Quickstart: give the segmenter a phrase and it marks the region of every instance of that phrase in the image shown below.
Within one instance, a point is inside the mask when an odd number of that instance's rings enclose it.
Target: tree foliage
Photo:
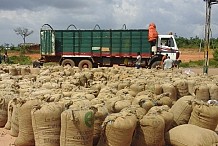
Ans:
[[[201,46],[203,49],[204,45],[204,39],[202,39],[196,36],[197,37],[192,38],[194,37],[190,37],[189,39],[184,37],[177,37],[176,40],[177,44],[179,48],[199,48]],[[218,38],[211,38],[210,41],[210,49],[218,49]]]
[[[204,40],[199,38],[200,37],[195,36],[197,37],[193,38],[192,37],[188,39],[189,38],[180,37],[176,37],[176,41],[179,48],[199,48],[201,47],[203,51],[204,49]],[[218,61],[218,38],[211,38],[210,40],[210,44],[209,48],[214,50],[213,52],[213,56],[215,61]]]

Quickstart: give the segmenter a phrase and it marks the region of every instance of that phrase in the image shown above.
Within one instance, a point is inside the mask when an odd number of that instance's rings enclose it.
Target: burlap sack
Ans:
[[[21,105],[20,101],[18,100],[20,99],[15,98],[14,100],[13,98],[12,105],[12,111],[11,120],[11,124],[10,135],[16,137],[18,136],[19,130],[19,126],[18,115],[19,109]]]
[[[118,113],[119,112],[124,108],[130,106],[131,104],[131,100],[123,100],[115,102],[113,106],[114,112]]]
[[[94,112],[91,110],[77,110],[69,109],[62,112],[61,117],[61,127],[60,142],[60,146],[91,146],[93,145],[93,141],[94,123]]]
[[[175,81],[175,83],[174,83],[177,90],[178,96],[178,98],[189,95],[190,94],[188,88],[188,84],[187,80],[180,80],[182,79]]]
[[[60,141],[61,121],[61,114],[64,110],[64,105],[60,103],[50,102],[52,103],[45,103],[41,105],[39,105],[35,107],[31,110],[32,123],[34,135],[35,142],[35,146],[58,146],[60,145]]]
[[[33,129],[32,126],[31,111],[33,107],[41,103],[41,101],[37,99],[33,99],[35,100],[31,100],[23,101],[23,103],[19,109],[18,115],[19,127],[19,133],[17,139],[15,141],[15,145],[18,146],[33,146],[35,145]]]
[[[218,106],[216,105],[211,105],[204,103],[201,104],[199,103],[195,104],[194,105],[193,110],[191,114],[191,116],[188,123],[191,124],[196,125],[203,128],[209,129],[214,131],[216,128],[218,124]]]
[[[177,91],[174,85],[169,83],[164,83],[166,84],[162,84],[163,92],[164,93],[170,93],[170,98],[173,100],[171,101],[176,101],[177,99]]]
[[[18,75],[18,71],[17,68],[16,68],[13,66],[9,68],[9,74],[13,76],[14,76]]]
[[[183,124],[187,124],[190,118],[192,110],[192,100],[195,98],[192,96],[185,96],[177,100],[173,106],[171,107],[170,112],[172,112],[174,116],[174,121],[173,126],[181,125]]]
[[[118,85],[118,90],[125,89],[123,88],[128,88],[130,85],[130,81],[121,81]]]
[[[172,127],[173,119],[174,121],[174,116],[172,112],[169,112],[170,108],[166,105],[162,106],[155,106],[150,109],[146,115],[159,115],[164,119],[165,123],[165,130],[164,130],[165,132],[169,131]]]
[[[118,96],[114,96],[113,98],[107,99],[105,100],[105,104],[109,112],[110,113],[116,112],[115,111],[114,106],[117,101],[121,101],[124,99],[122,97]]]
[[[209,99],[209,89],[207,85],[202,84],[202,85],[195,86],[195,93],[194,91],[196,99],[201,100],[207,102]]]
[[[120,112],[122,113],[117,113],[109,115],[105,120],[103,124],[103,128],[104,128],[102,132],[103,132],[99,141],[98,146],[130,146],[131,144],[133,133],[135,129],[137,120],[136,119],[135,115],[125,112]]]
[[[135,97],[137,93],[136,92],[129,89],[122,89],[118,91],[117,91],[116,95],[122,97],[124,99],[128,99],[126,100],[130,99],[133,99]]]
[[[190,95],[194,96],[195,94],[195,89],[196,81],[192,79],[188,79],[187,81],[188,85],[188,90]]]
[[[165,138],[167,145],[180,146],[216,146],[216,145],[218,142],[218,136],[215,132],[208,129],[202,128],[198,126],[190,124],[185,124],[176,127],[172,129],[167,133],[166,134]]]
[[[159,106],[166,105],[170,107],[172,107],[173,102],[171,98],[170,99],[169,94],[165,93],[158,95],[154,100],[155,104]]]
[[[4,127],[7,122],[8,115],[7,112],[8,106],[8,102],[6,98],[2,97],[0,97],[0,127]]]
[[[132,105],[140,105],[140,107],[144,108],[147,112],[151,107],[155,106],[155,103],[153,99],[153,95],[141,95],[139,96],[138,96],[132,100]]]
[[[101,135],[102,129],[102,125],[105,119],[109,113],[107,107],[103,104],[97,104],[90,107],[90,109],[92,109],[94,111],[95,115],[94,126],[93,141],[93,145],[97,145],[99,141]]]
[[[21,75],[26,76],[24,75],[29,75],[30,73],[30,68],[24,67],[22,67],[21,70]]]
[[[130,84],[130,90],[134,91],[137,95],[138,93],[145,90],[145,83],[137,82],[135,84],[134,82],[131,86]]]
[[[211,85],[209,89],[210,99],[213,100],[217,100],[218,102],[218,86],[216,84],[212,84],[214,85]]]
[[[8,114],[7,122],[4,127],[5,129],[10,130],[11,128],[11,122],[13,107],[13,99],[9,101],[8,105],[7,116]]]
[[[141,105],[131,105],[121,110],[122,113],[122,111],[127,112],[133,114],[137,117],[138,121],[143,118],[143,116],[148,112],[143,108],[139,106]]]
[[[163,89],[161,85],[162,84],[155,84],[154,87],[154,94],[159,95],[163,93]]]
[[[164,132],[165,124],[164,120],[161,116],[157,115],[146,115],[140,120],[140,124],[138,125],[137,125],[133,138],[132,145],[135,146],[164,146],[165,143],[164,138]]]

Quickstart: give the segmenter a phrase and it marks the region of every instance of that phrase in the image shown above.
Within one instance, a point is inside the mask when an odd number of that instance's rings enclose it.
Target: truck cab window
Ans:
[[[174,43],[173,38],[162,38],[161,41],[161,45],[164,46],[170,47],[174,47]]]

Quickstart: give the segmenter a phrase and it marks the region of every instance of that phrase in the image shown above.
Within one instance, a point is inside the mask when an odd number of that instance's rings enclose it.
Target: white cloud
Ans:
[[[96,24],[99,24],[102,29],[120,29],[124,23],[127,27],[127,29],[135,28],[133,29],[148,28],[148,23],[153,22],[157,25],[157,29],[160,34],[165,34],[171,31],[180,36],[187,37],[203,36],[205,19],[205,2],[197,0],[144,0],[67,0],[54,0],[51,2],[47,0],[17,0],[14,2],[11,0],[2,0],[0,7],[0,44],[9,43],[17,44],[22,42],[22,38],[16,35],[13,29],[17,27],[24,27],[34,31],[34,33],[27,38],[27,42],[32,42],[39,43],[39,32],[42,25],[46,23],[50,24],[55,29],[66,29],[70,24],[74,24],[79,29],[93,29]],[[217,4],[212,7],[212,25],[213,37],[218,37],[218,16],[217,18],[218,10]]]

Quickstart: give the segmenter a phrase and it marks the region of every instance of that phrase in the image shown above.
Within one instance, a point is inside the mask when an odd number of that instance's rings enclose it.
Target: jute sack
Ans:
[[[142,119],[143,117],[147,112],[146,110],[138,105],[131,105],[121,110],[121,112],[127,112],[133,114],[137,117],[138,120]]]
[[[58,146],[60,145],[60,141],[61,121],[61,114],[64,110],[64,105],[60,103],[52,102],[50,103],[45,103],[41,105],[35,106],[31,111],[32,123],[34,135],[35,142],[35,146]]]
[[[190,118],[192,110],[192,100],[195,98],[192,96],[185,96],[177,100],[173,106],[171,107],[170,112],[172,112],[174,116],[174,120],[173,125],[174,126],[185,124],[187,124]]]
[[[195,92],[194,94],[195,90],[195,87],[196,81],[192,79],[188,79],[187,84],[188,82],[188,90],[190,94],[190,95],[194,96]]]
[[[0,127],[4,127],[7,122],[8,115],[7,112],[8,106],[8,102],[6,98],[2,97],[0,97]]]
[[[93,141],[93,145],[97,145],[99,141],[101,134],[102,129],[102,125],[105,119],[109,113],[107,107],[103,104],[97,104],[92,106],[89,108],[93,110],[95,114],[94,125]]]
[[[30,68],[24,67],[22,68],[21,69],[21,75],[26,76],[24,75],[29,75],[30,73]]]
[[[191,124],[196,125],[203,128],[209,129],[215,131],[216,128],[218,124],[218,106],[216,105],[212,105],[204,103],[195,103],[191,115],[190,119],[188,123]]]
[[[40,68],[30,68],[30,73],[34,75],[36,75],[40,74]]]
[[[166,134],[165,138],[166,142],[167,145],[178,146],[216,146],[216,145],[218,142],[218,135],[213,131],[208,129],[202,128],[198,126],[190,124],[185,124],[176,127],[172,129],[167,133]]]
[[[163,93],[163,89],[161,85],[159,84],[155,84],[154,87],[154,94],[159,95]]]
[[[121,81],[118,85],[118,90],[125,89],[123,88],[128,88],[130,85],[130,81]]]
[[[4,127],[5,129],[10,130],[11,128],[11,122],[13,107],[13,99],[9,101],[8,106],[7,112],[8,116],[7,118],[7,122]]]
[[[149,95],[140,95],[142,96],[138,96],[132,100],[132,105],[140,105],[140,107],[144,108],[147,112],[151,107],[155,106],[155,103],[152,97],[152,94],[151,96]]]
[[[14,98],[11,104],[12,104],[12,111],[11,120],[11,124],[10,135],[16,137],[18,136],[19,130],[19,126],[18,115],[19,109],[21,105],[20,100],[18,98]]]
[[[194,91],[196,99],[201,100],[207,102],[209,99],[209,90],[208,86],[202,85],[197,85],[199,86],[195,86],[195,93]]]
[[[174,101],[178,100],[177,99],[177,91],[174,85],[169,83],[164,83],[166,84],[162,84],[163,92],[164,93],[170,93],[170,98]]]
[[[137,83],[132,83],[134,84],[130,85],[130,90],[131,90],[137,94],[140,92],[145,90],[145,83],[135,82]]]
[[[9,68],[9,74],[13,76],[19,75],[18,74],[18,70],[13,66]]]
[[[165,123],[165,130],[164,130],[165,132],[169,131],[172,127],[173,119],[174,121],[174,116],[172,112],[169,112],[169,110],[170,108],[166,105],[162,106],[155,106],[150,109],[146,115],[159,115],[164,119]]]
[[[94,123],[94,112],[91,110],[83,110],[79,109],[77,110],[69,109],[62,112],[61,117],[61,127],[60,142],[60,146],[91,146],[93,145],[93,141]]]
[[[21,108],[20,106],[18,114],[19,128],[19,133],[17,139],[15,141],[15,145],[18,146],[33,146],[35,145],[34,136],[32,125],[31,113],[31,109],[35,106],[41,103],[41,101],[37,99],[32,99],[34,100],[29,99],[31,100],[23,101],[22,100]]]
[[[157,95],[154,100],[155,104],[159,106],[166,105],[170,107],[172,107],[173,102],[171,98],[170,98],[168,93],[162,93],[164,94]]]
[[[118,113],[119,112],[124,108],[130,106],[131,104],[131,100],[119,100],[121,101],[116,101],[113,106],[114,112]]]
[[[121,112],[119,113],[114,113],[108,116],[107,117],[104,122],[103,125],[103,129],[101,137],[99,141],[98,146],[129,146],[131,145],[133,133],[135,129],[137,121],[136,116],[127,112]]]
[[[177,90],[178,96],[178,98],[189,95],[190,94],[188,88],[188,84],[187,80],[180,80],[182,79],[175,81],[175,83],[174,83]]]
[[[122,97],[118,96],[114,96],[113,98],[107,99],[105,100],[105,104],[109,112],[110,113],[116,112],[115,111],[114,106],[117,101],[121,101],[124,99]]]
[[[214,85],[211,85],[209,89],[210,99],[213,100],[217,100],[218,102],[218,86],[216,84],[212,84]]]
[[[159,115],[146,115],[140,120],[140,124],[138,125],[137,125],[133,138],[132,145],[135,146],[164,146],[165,143],[164,138],[164,133],[165,123],[163,118]]]

